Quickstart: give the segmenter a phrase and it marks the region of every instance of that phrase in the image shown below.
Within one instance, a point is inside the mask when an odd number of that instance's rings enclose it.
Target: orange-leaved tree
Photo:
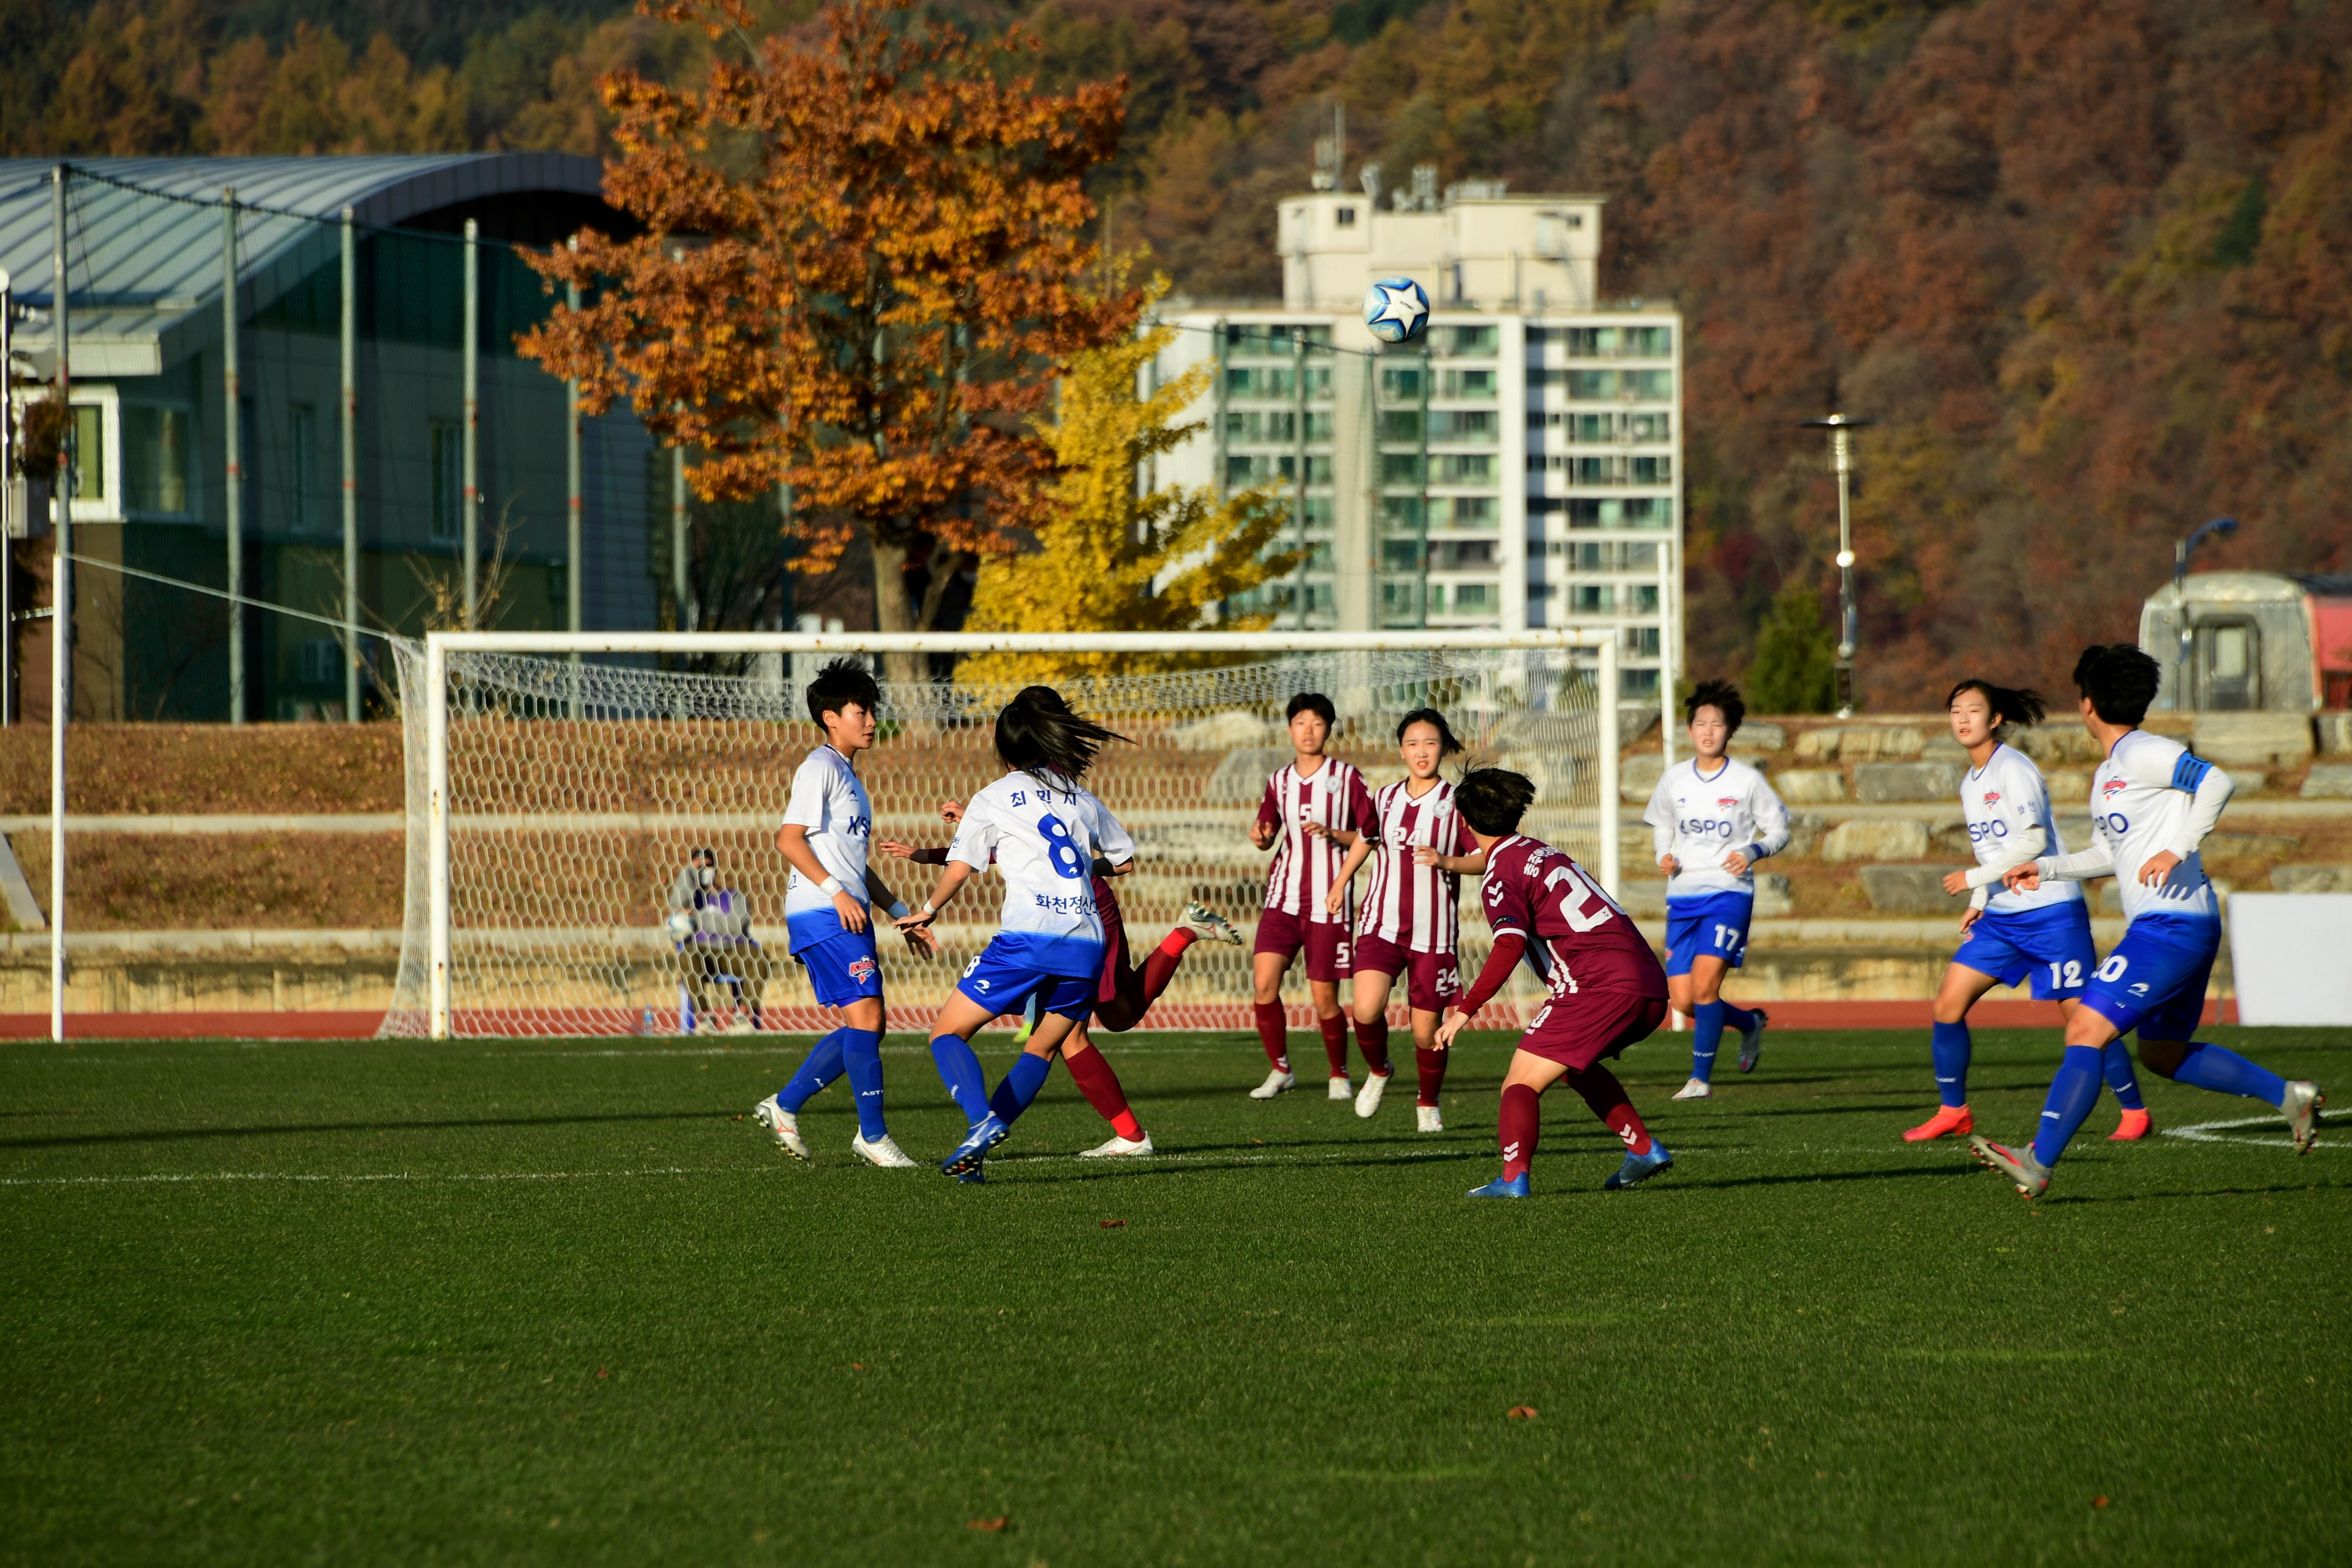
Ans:
[[[751,14],[739,0],[670,0],[655,13],[726,42],[702,91],[677,91],[624,70],[604,79],[620,156],[607,166],[606,198],[644,227],[626,240],[588,234],[532,261],[550,281],[578,283],[586,301],[523,337],[521,350],[556,374],[579,376],[590,413],[625,396],[660,439],[700,450],[690,481],[703,498],[741,500],[791,485],[800,570],[830,571],[860,533],[870,541],[878,630],[929,629],[951,575],[1045,519],[1054,456],[1033,425],[1050,402],[1055,363],[1131,331],[1139,297],[1087,288],[1097,263],[1084,176],[1115,152],[1124,116],[1118,82],[1045,94],[1017,70],[1031,47],[1017,29],[981,45],[898,0],[844,0],[823,12],[824,43],[809,49],[781,35],[751,40]],[[908,573],[920,568],[929,585],[918,600]]]

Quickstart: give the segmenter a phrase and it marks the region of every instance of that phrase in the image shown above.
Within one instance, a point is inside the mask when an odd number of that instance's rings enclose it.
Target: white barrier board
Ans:
[[[2235,997],[2241,1024],[2269,1026],[2332,1026],[2352,1017],[2352,893],[2240,893],[2229,897],[2228,914]]]

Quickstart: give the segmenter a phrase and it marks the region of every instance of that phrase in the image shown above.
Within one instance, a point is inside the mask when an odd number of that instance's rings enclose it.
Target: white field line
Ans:
[[[2283,1120],[2275,1113],[2257,1116],[2209,1121],[2158,1130],[2163,1136],[2196,1142],[2228,1143],[2269,1147],[2292,1147],[2292,1142],[2285,1132]],[[2277,1130],[2277,1136],[2268,1138],[2224,1135],[2235,1130],[2251,1127],[2268,1127]]]

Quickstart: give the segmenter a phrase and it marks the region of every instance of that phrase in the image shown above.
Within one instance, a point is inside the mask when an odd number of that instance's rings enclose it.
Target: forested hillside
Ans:
[[[1864,438],[1859,508],[1870,700],[1916,708],[1962,668],[2058,686],[2081,641],[2132,636],[2138,599],[2167,575],[2174,537],[2219,511],[2248,525],[2200,563],[2352,571],[2352,7],[2260,0],[1992,0],[1942,5],[1891,0],[1055,0],[1023,9],[1052,79],[1125,73],[1131,86],[1126,147],[1100,185],[1114,244],[1149,244],[1181,289],[1205,297],[1273,292],[1273,199],[1305,184],[1311,142],[1335,98],[1347,102],[1350,176],[1363,160],[1606,195],[1609,290],[1677,302],[1688,316],[1692,647],[1703,667],[1738,669],[1776,596],[1832,591],[1832,506],[1816,438],[1793,422],[1837,407],[1885,422]],[[675,78],[698,74],[710,44],[631,12],[392,0],[170,0],[88,7],[0,0],[0,133],[15,152],[599,146],[598,72],[622,66]],[[1001,26],[1016,8],[964,5],[972,26]]]

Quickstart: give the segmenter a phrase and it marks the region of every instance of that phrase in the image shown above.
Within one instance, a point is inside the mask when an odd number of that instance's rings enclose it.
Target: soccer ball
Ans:
[[[1429,298],[1420,284],[1407,278],[1392,278],[1376,282],[1365,296],[1363,314],[1367,327],[1382,342],[1393,343],[1408,342],[1421,335],[1430,314]]]
[[[698,928],[696,920],[692,913],[681,910],[668,914],[665,925],[673,942],[683,942],[692,939]]]

